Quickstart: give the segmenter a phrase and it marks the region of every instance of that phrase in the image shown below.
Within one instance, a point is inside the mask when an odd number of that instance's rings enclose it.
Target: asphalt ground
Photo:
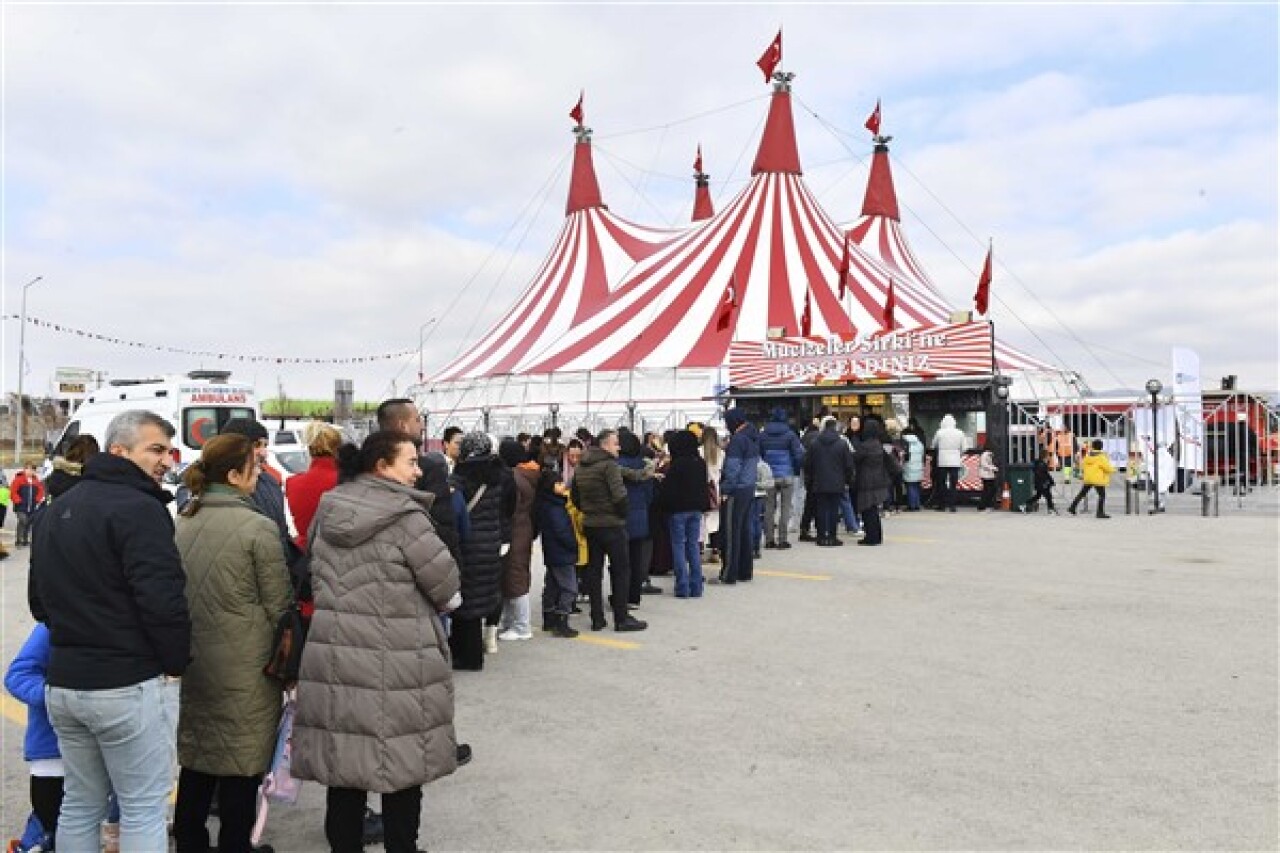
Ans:
[[[1113,519],[975,512],[902,514],[887,519],[884,547],[821,548],[802,543],[787,551],[765,551],[752,584],[709,588],[701,601],[648,595],[639,614],[652,626],[642,634],[584,633],[580,639],[504,643],[482,673],[456,675],[458,732],[476,750],[473,763],[425,790],[421,846],[430,850],[800,850],[1049,849],[1272,850],[1277,848],[1277,563],[1280,527],[1274,515],[1122,516],[1122,501]],[[323,851],[323,789],[307,783],[298,806],[274,806],[265,839],[279,851]],[[0,703],[0,767],[3,771],[3,833],[16,833],[27,811],[20,705]],[[10,660],[32,624],[25,604],[26,557],[21,551],[0,565],[3,657]]]

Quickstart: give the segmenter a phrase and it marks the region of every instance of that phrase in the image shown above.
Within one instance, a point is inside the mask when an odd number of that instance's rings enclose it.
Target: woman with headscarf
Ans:
[[[515,501],[511,522],[510,548],[503,559],[505,563],[502,573],[502,587],[503,607],[497,638],[504,641],[527,640],[532,638],[529,595],[531,580],[531,565],[534,531],[534,505],[538,490],[541,468],[536,459],[541,447],[526,450],[516,439],[504,438],[499,444],[499,457],[512,474],[512,484],[515,490]]]

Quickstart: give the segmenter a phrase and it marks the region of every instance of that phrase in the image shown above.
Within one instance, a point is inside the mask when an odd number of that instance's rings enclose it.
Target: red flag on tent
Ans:
[[[811,312],[810,289],[806,287],[805,297],[803,311],[801,317],[801,335],[807,337],[811,335]]]
[[[699,174],[702,174],[703,162],[701,147],[699,143],[697,150],[697,154],[693,166],[694,171]]]
[[[580,91],[580,96],[577,103],[569,113],[569,115],[575,122],[577,126],[582,126],[584,122],[583,101],[584,93]]]
[[[975,309],[979,315],[986,315],[988,308],[990,287],[992,280],[992,250],[990,246],[989,248],[977,286],[974,299]]]
[[[896,302],[894,285],[894,281],[891,277],[889,280],[887,293],[883,311],[883,328],[890,331],[896,328],[895,316]]]
[[[864,126],[870,131],[873,136],[879,136],[881,123],[881,108],[880,99],[877,99],[876,105],[873,111],[867,119]]]
[[[729,328],[731,324],[733,312],[737,306],[736,279],[731,277],[722,300],[717,323],[717,331],[723,331]]]
[[[782,59],[782,32],[780,28],[775,38],[757,62],[758,66],[764,74],[765,82],[769,83],[775,69]]]
[[[838,299],[843,300],[845,295],[848,284],[848,279],[850,268],[850,237],[846,232],[844,241],[842,258],[839,271],[838,294]]]

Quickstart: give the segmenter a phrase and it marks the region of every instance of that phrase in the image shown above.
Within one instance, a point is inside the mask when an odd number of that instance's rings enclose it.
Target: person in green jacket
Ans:
[[[293,598],[276,524],[255,510],[250,500],[260,473],[253,440],[243,435],[222,434],[205,443],[201,457],[183,476],[193,496],[177,523],[176,540],[187,576],[186,592],[192,621],[191,662],[182,681],[178,734],[179,781],[173,832],[178,853],[210,849],[206,823],[216,789],[220,822],[217,850],[247,853],[256,814],[257,791],[272,759],[282,707],[283,684],[262,672],[271,655],[276,625]]]

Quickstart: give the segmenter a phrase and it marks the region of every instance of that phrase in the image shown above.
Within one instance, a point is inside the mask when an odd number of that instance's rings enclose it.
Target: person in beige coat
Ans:
[[[174,835],[178,853],[204,853],[210,848],[206,822],[216,788],[220,822],[218,850],[244,853],[252,849],[250,838],[256,814],[256,793],[272,758],[282,707],[282,684],[262,673],[272,651],[276,622],[291,603],[292,591],[276,524],[255,510],[250,499],[260,472],[252,439],[229,434],[215,437],[204,446],[200,459],[184,475],[193,496],[177,523],[176,541],[187,577],[186,590],[192,625],[191,662],[182,681],[178,733],[179,785],[174,817]]]
[[[332,853],[362,851],[361,834],[367,792],[381,793],[387,853],[413,853],[417,846],[423,785],[456,770],[452,668],[441,616],[461,604],[459,571],[448,549],[435,532],[428,514],[434,495],[413,488],[420,475],[417,451],[408,435],[381,430],[370,435],[359,449],[347,444],[339,451],[339,467],[345,481],[322,496],[310,536],[315,610],[301,663],[293,737],[293,776],[328,785],[325,833]]]

